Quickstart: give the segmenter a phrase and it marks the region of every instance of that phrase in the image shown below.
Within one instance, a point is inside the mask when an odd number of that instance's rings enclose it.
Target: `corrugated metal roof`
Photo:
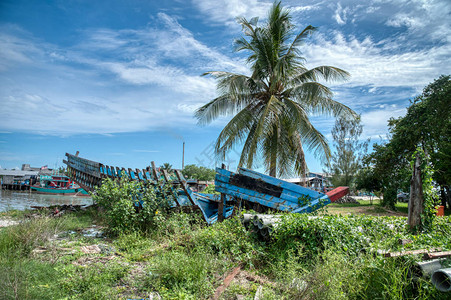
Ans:
[[[31,171],[13,170],[0,170],[0,176],[29,176],[38,175],[39,171]]]

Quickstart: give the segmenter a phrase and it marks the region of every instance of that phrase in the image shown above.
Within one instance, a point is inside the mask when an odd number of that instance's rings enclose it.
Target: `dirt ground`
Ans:
[[[327,213],[330,214],[339,215],[362,214],[376,216],[408,216],[405,213],[392,211],[375,205],[353,206],[352,207],[341,204],[332,204],[327,206]]]
[[[384,208],[380,206],[380,199],[376,197],[372,197],[372,202],[370,202],[370,196],[351,196],[360,203],[354,204],[355,203],[344,204],[337,204],[333,203],[328,205],[326,208],[326,213],[336,215],[346,215],[355,214],[357,215],[362,214],[374,216],[403,216],[407,217],[407,213],[400,211],[394,211]]]

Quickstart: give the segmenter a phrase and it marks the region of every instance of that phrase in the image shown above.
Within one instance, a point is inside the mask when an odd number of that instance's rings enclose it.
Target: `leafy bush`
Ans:
[[[238,217],[228,219],[221,223],[215,223],[214,225],[206,227],[201,230],[196,231],[193,235],[187,247],[194,247],[202,249],[212,254],[226,257],[232,260],[237,261],[249,262],[249,259],[256,246],[252,241],[250,234],[244,227]]]
[[[169,207],[169,199],[165,199],[163,195],[157,193],[153,187],[137,181],[131,181],[123,177],[118,181],[114,181],[110,179],[106,179],[98,189],[92,199],[104,209],[103,217],[108,227],[108,231],[113,235],[125,234],[138,231],[144,232],[155,226],[158,222],[163,220],[165,216],[162,216]]]
[[[374,249],[397,250],[402,246],[397,242],[401,238],[411,239],[413,243],[405,247],[416,247],[420,248],[424,246],[431,247],[451,248],[451,217],[436,218],[432,226],[432,231],[414,235],[408,230],[405,219],[401,217],[348,216],[325,216],[313,219],[306,215],[296,214],[286,214],[274,231],[274,243],[270,245],[273,252],[277,253],[291,249],[302,250],[303,255],[309,257],[315,256],[327,247],[333,247],[354,255]]]
[[[203,193],[212,194],[221,194],[215,190],[215,184],[210,184],[208,185],[207,185],[205,189],[202,191]]]

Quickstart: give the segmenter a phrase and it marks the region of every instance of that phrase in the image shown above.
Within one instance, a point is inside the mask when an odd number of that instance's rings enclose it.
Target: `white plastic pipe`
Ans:
[[[448,269],[440,269],[436,271],[432,274],[431,280],[435,287],[439,290],[443,292],[450,292],[451,290],[451,268],[446,268]]]

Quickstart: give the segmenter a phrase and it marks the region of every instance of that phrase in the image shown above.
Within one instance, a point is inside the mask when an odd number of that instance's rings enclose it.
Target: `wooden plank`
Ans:
[[[107,165],[106,164],[106,168],[107,174],[109,178],[113,178],[113,173],[112,175],[111,167]]]
[[[222,222],[224,219],[224,212],[225,200],[225,194],[221,192],[220,201],[218,205],[218,222]],[[225,165],[223,163],[221,169],[225,169]]]
[[[176,175],[181,184],[182,188],[185,192],[186,193],[188,198],[192,205],[196,205],[196,204],[193,199],[192,194],[192,193],[191,189],[187,186],[186,181],[182,174],[181,174],[180,170],[175,170]]]
[[[155,180],[158,182],[159,181],[160,181],[159,173],[158,172],[154,161],[151,162],[151,163],[154,179]]]
[[[238,275],[241,269],[241,267],[239,266],[235,268],[234,268],[232,272],[227,275],[224,280],[223,284],[222,284],[217,288],[213,297],[214,300],[218,300],[223,292],[225,291],[230,284],[233,279]]]
[[[181,206],[180,205],[177,199],[178,195],[177,194],[175,190],[174,192],[174,188],[172,184],[169,179],[169,176],[167,170],[162,170],[164,180],[167,185],[169,185],[170,190],[172,194],[174,200],[177,206]]]
[[[432,252],[440,251],[442,249],[420,249],[418,250],[401,251],[397,252],[378,252],[381,254],[385,257],[396,257],[408,255],[427,254],[427,253]]]
[[[116,178],[118,177],[116,172],[116,168],[113,166],[110,167],[111,171],[113,177]]]
[[[143,174],[142,174],[140,169],[136,168],[135,170],[136,170],[137,177],[140,182],[141,180],[141,182],[145,180],[143,176]]]
[[[81,171],[82,171],[93,176],[100,178],[101,176],[99,169],[99,163],[97,163],[82,159],[66,153],[68,157],[67,161],[64,161],[66,165],[71,167],[76,170]]]
[[[135,175],[134,171],[130,168],[128,168],[128,171],[130,175],[130,177],[132,180],[136,180],[137,178]]]
[[[123,166],[121,169],[121,175],[124,177],[130,178],[130,177],[127,171]]]
[[[442,251],[444,252],[427,253],[424,255],[424,259],[434,259],[447,257],[451,257],[451,251]]]
[[[199,193],[194,193],[196,197],[196,198],[200,198],[215,202],[219,203],[222,200],[213,199],[203,195]]]
[[[92,161],[72,155],[68,153],[66,153],[67,158],[67,162],[75,169],[99,178],[100,178],[100,176],[99,167],[100,163]]]

